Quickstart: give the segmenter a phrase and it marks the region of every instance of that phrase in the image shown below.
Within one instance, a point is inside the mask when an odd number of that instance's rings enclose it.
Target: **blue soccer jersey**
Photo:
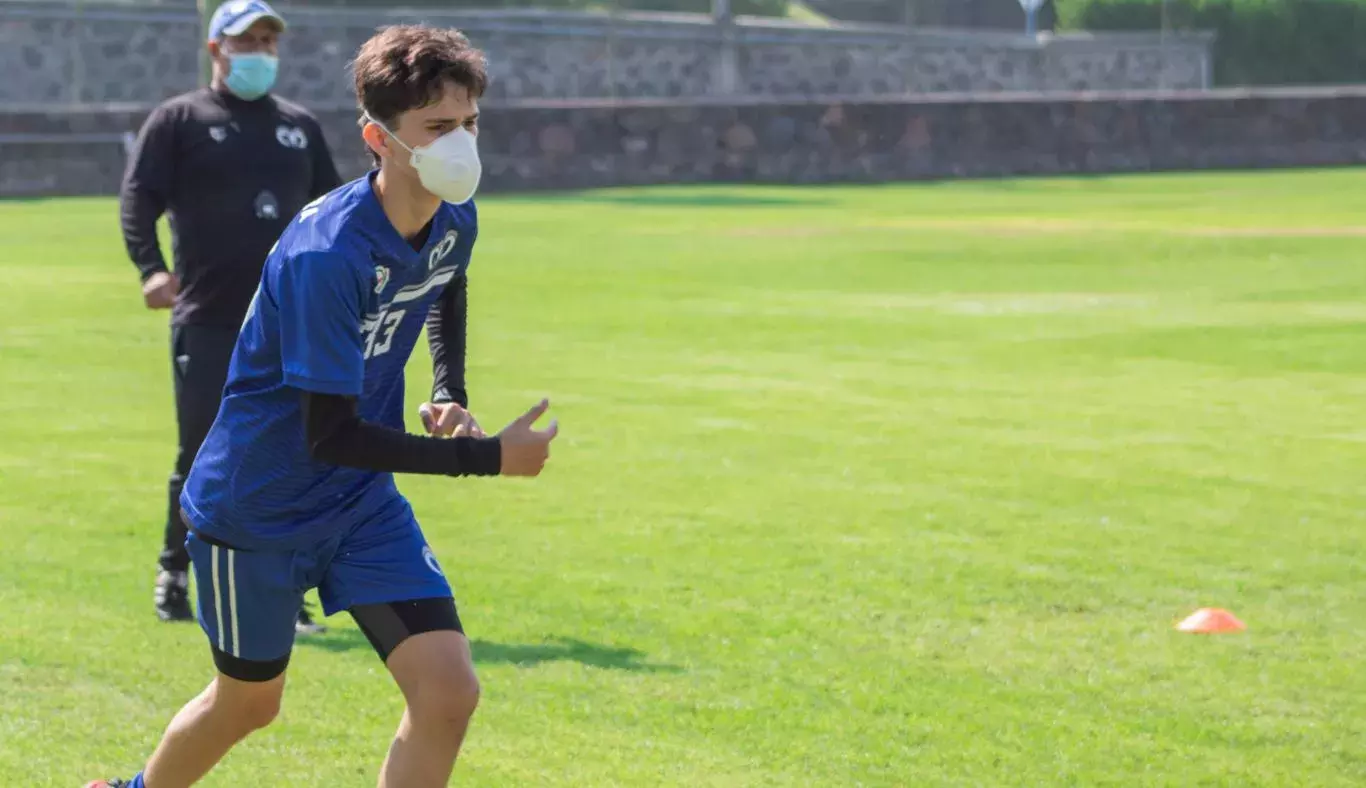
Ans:
[[[430,310],[450,280],[465,273],[477,232],[477,216],[473,201],[457,206],[442,203],[424,248],[416,252],[388,221],[372,188],[373,173],[339,188],[304,208],[285,230],[266,261],[258,289],[238,338],[219,413],[197,456],[180,499],[192,527],[200,533],[243,549],[289,549],[349,528],[391,504],[398,495],[392,474],[329,465],[312,460],[306,441],[302,392],[357,396],[362,420],[398,429],[404,429],[404,370]]]

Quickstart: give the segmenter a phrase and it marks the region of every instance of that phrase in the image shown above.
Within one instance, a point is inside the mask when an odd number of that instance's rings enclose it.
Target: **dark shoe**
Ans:
[[[324,633],[328,630],[324,624],[314,621],[311,612],[309,603],[305,602],[301,608],[296,619],[295,630],[297,635],[312,635]]]
[[[126,781],[117,779],[99,780],[92,781],[86,784],[85,788],[124,788],[132,784]]]
[[[154,598],[157,615],[162,621],[189,621],[194,619],[194,614],[190,606],[188,588],[188,572],[161,570],[157,577]]]

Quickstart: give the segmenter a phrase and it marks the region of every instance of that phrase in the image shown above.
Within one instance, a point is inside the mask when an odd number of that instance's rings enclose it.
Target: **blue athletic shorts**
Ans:
[[[316,587],[326,615],[360,606],[453,596],[451,590],[406,500],[401,499],[345,534],[335,535],[302,549],[276,551],[235,549],[191,532],[186,542],[196,575],[199,623],[217,652],[252,662],[271,662],[287,657],[292,650],[297,615],[306,591]]]

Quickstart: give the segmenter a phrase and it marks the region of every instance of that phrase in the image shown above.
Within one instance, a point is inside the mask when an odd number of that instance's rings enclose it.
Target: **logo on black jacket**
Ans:
[[[287,148],[302,150],[308,148],[308,139],[306,134],[301,128],[282,125],[276,128],[276,137],[278,142],[283,146]]]

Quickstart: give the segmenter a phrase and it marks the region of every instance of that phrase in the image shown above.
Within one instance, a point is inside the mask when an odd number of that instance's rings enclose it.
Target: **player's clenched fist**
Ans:
[[[501,445],[501,475],[534,477],[540,473],[549,455],[549,445],[558,433],[558,422],[553,420],[547,429],[539,430],[534,428],[534,423],[548,410],[549,400],[543,400],[497,434]]]

